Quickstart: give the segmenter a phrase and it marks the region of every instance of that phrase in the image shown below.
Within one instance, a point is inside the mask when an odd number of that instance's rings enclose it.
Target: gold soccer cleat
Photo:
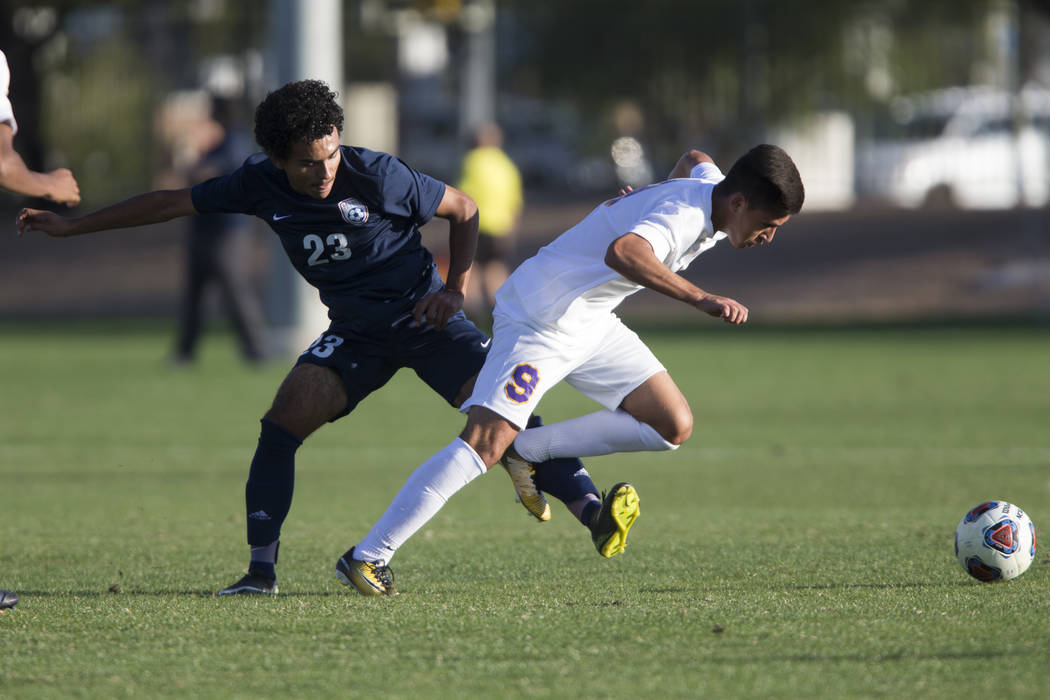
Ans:
[[[361,594],[367,596],[387,595],[391,596],[399,594],[394,587],[392,570],[381,562],[374,563],[353,559],[354,548],[350,548],[338,561],[336,565],[335,576],[344,585],[355,589]]]
[[[535,471],[531,463],[523,459],[511,445],[500,460],[500,464],[505,468],[510,477],[514,487],[518,501],[525,507],[527,511],[541,522],[549,520],[551,516],[551,510],[546,498],[537,488],[533,478]]]

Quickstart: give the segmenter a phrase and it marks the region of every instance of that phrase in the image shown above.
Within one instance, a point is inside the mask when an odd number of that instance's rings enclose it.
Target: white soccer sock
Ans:
[[[388,563],[398,548],[439,511],[451,496],[470,482],[487,471],[486,466],[471,446],[458,437],[417,468],[404,484],[384,514],[354,550],[354,559],[372,562],[382,561]]]
[[[562,457],[589,457],[621,452],[674,450],[679,446],[667,441],[651,426],[636,419],[628,413],[619,409],[615,411],[605,410],[545,426],[524,430],[519,433],[514,442],[515,449],[522,458],[535,464]]]

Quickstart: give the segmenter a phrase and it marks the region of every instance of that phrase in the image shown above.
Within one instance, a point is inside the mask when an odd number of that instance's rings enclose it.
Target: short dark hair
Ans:
[[[780,216],[799,213],[803,204],[805,191],[798,171],[793,161],[784,150],[774,145],[762,144],[753,148],[735,162],[719,186],[727,194],[739,192],[747,199],[749,209],[760,209]]]
[[[268,155],[283,159],[287,158],[294,143],[299,142],[309,143],[325,137],[335,128],[341,132],[343,125],[343,111],[334,94],[322,80],[302,80],[289,83],[269,93],[255,110],[255,139]]]

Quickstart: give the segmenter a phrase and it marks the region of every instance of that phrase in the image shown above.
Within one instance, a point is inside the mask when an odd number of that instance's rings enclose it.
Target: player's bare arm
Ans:
[[[79,187],[71,171],[61,168],[45,173],[30,170],[13,146],[13,132],[9,124],[0,122],[0,188],[28,196],[45,198],[51,201],[73,207],[81,202]]]
[[[78,217],[63,217],[53,212],[31,209],[22,209],[15,220],[19,235],[33,231],[39,231],[53,237],[70,237],[98,231],[147,225],[167,221],[174,218],[197,214],[192,201],[190,188],[176,190],[159,190],[136,196],[106,208]]]
[[[703,162],[714,162],[710,155],[695,149],[691,149],[683,154],[667,177],[667,179],[684,178],[688,177],[693,168],[697,165]]]
[[[734,324],[746,323],[749,309],[731,298],[711,294],[694,285],[683,277],[673,272],[657,258],[649,242],[637,234],[627,233],[613,241],[608,248],[604,260],[606,265],[633,282],[671,298],[688,304],[709,315]]]
[[[473,199],[454,187],[447,186],[444,195],[435,215],[450,222],[449,239],[450,257],[445,289],[440,292],[429,295],[420,300],[413,312],[417,322],[422,323],[424,318],[438,329],[443,328],[451,316],[462,308],[477,245],[478,225],[478,209]]]

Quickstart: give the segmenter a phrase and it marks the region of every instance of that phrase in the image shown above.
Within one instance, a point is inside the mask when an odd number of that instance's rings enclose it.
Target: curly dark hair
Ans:
[[[309,143],[327,136],[334,126],[341,133],[343,126],[343,111],[334,94],[322,80],[302,80],[289,83],[269,93],[256,109],[254,130],[256,141],[268,155],[282,159],[287,158],[293,144],[297,142]]]

